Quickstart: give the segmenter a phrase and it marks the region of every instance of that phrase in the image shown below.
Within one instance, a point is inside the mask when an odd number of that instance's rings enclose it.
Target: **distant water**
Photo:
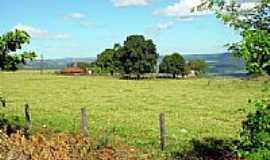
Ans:
[[[184,55],[185,59],[190,60],[198,59],[202,59],[206,61],[209,65],[209,69],[208,71],[209,75],[229,76],[239,77],[243,77],[246,76],[247,72],[245,70],[245,66],[243,60],[239,58],[237,58],[228,53],[224,53],[220,54],[204,54],[188,55]]]

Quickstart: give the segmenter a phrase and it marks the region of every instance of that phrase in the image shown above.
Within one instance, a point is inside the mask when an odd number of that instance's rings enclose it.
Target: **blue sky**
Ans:
[[[239,40],[239,36],[237,32],[226,26],[220,21],[216,19],[214,15],[207,11],[201,12],[189,13],[189,7],[197,4],[199,0],[75,0],[71,1],[57,0],[46,0],[42,1],[32,0],[0,0],[1,4],[0,17],[1,21],[0,26],[0,35],[15,28],[23,29],[29,32],[32,37],[31,44],[23,48],[36,51],[39,54],[43,54],[45,58],[82,57],[94,57],[106,48],[112,47],[114,43],[122,43],[128,35],[135,34],[143,34],[147,38],[151,38],[157,46],[158,52],[162,55],[174,52],[179,52],[183,54],[188,54],[217,53],[226,52],[225,44]]]

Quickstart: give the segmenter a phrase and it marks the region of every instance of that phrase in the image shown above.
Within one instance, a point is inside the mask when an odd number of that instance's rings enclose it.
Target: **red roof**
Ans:
[[[84,73],[86,72],[82,69],[78,67],[69,67],[65,68],[62,72],[63,73]]]

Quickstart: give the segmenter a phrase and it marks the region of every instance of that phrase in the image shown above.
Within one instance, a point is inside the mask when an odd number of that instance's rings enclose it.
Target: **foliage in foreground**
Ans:
[[[36,56],[37,55],[33,52],[24,52],[21,54],[12,54],[10,53],[15,52],[18,50],[22,49],[22,45],[25,44],[29,44],[30,42],[30,35],[27,34],[27,32],[20,30],[15,29],[17,30],[13,31],[12,31],[0,36],[0,70],[10,70],[14,71],[18,69],[18,65],[21,64],[26,64],[27,60],[33,60]]]
[[[241,134],[241,139],[239,147],[240,155],[251,159],[258,160],[265,160],[270,158],[270,103],[269,99],[265,99],[267,100],[263,100],[259,101],[255,104],[257,109],[255,113],[252,113],[247,116],[247,121],[246,119],[243,123],[243,130]]]
[[[219,139],[211,137],[206,137],[208,138],[197,139],[193,139],[189,142],[192,146],[191,150],[190,148],[186,149],[184,148],[182,152],[174,151],[170,153],[168,153],[168,156],[170,160],[240,160],[234,152],[234,151],[236,147],[236,141],[232,139]]]
[[[241,1],[231,0],[233,1],[217,0],[204,0],[202,4],[196,9],[203,9],[210,8],[215,10],[217,17],[235,29],[239,31],[242,37],[241,41],[229,45],[229,49],[235,56],[240,57],[244,59],[246,65],[246,69],[252,74],[262,74],[265,72],[270,75],[270,49],[270,13],[269,15],[270,7],[270,0],[260,0],[256,1],[256,6],[249,8],[241,7]]]

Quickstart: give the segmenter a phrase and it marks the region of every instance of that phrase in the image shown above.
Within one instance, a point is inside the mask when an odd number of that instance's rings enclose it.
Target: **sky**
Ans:
[[[0,0],[1,4],[0,17],[0,35],[15,29],[22,29],[28,32],[31,36],[31,44],[24,46],[24,50],[34,50],[38,55],[42,55],[46,58],[85,57],[94,57],[105,49],[110,48],[116,43],[122,44],[127,36],[135,34],[142,34],[148,39],[152,39],[156,45],[159,54],[162,55],[178,52],[182,54],[209,54],[226,52],[225,44],[235,42],[240,39],[239,33],[225,25],[219,20],[209,11],[191,13],[190,9],[200,3],[200,0],[72,0],[45,0],[41,1],[37,0]],[[245,3],[246,7],[252,5],[252,3]]]

